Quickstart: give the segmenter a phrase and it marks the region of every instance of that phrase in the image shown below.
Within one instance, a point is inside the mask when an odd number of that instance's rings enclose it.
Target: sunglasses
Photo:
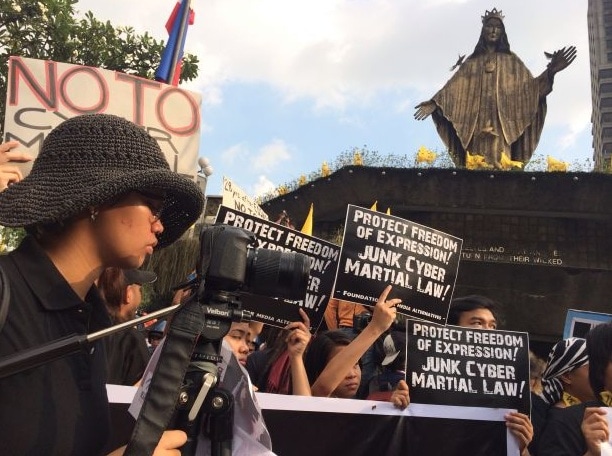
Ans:
[[[158,193],[150,191],[142,190],[136,190],[133,192],[141,198],[144,205],[148,207],[151,212],[153,216],[153,223],[159,220],[163,211],[165,203],[165,193],[162,192]]]

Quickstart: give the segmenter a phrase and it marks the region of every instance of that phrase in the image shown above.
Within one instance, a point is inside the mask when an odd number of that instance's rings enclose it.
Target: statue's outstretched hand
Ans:
[[[554,74],[566,68],[575,60],[577,53],[575,46],[569,46],[556,51],[552,55],[551,60],[548,65],[548,70]]]
[[[433,100],[429,100],[419,104],[415,107],[416,111],[413,117],[417,120],[423,120],[433,113],[436,109],[437,106]]]

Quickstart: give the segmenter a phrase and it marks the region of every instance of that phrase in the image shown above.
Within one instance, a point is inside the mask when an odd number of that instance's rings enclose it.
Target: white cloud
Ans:
[[[560,148],[564,150],[575,146],[577,141],[578,137],[586,132],[590,133],[591,123],[589,120],[585,121],[588,115],[590,115],[590,111],[582,116],[575,116],[574,121],[569,123],[567,127],[567,132],[563,135],[558,140]]]
[[[275,139],[269,143],[260,148],[259,152],[252,158],[252,162],[253,168],[257,171],[269,171],[278,168],[282,162],[290,159],[291,155],[288,147],[284,141],[279,139]]]
[[[248,147],[245,144],[241,143],[240,144],[236,144],[226,149],[221,153],[221,157],[225,166],[231,166],[244,161],[248,157],[249,153]]]
[[[265,84],[282,96],[285,102],[306,101],[311,109],[336,114],[341,123],[356,123],[358,119],[352,116],[351,109],[373,106],[380,94],[396,93],[397,101],[391,108],[405,114],[411,132],[425,127],[412,121],[413,106],[431,97],[451,75],[448,70],[460,54],[470,54],[479,38],[482,14],[493,6],[488,0],[322,0],[297,1],[277,0],[224,0],[195,4],[196,19],[187,36],[186,50],[199,56],[199,77],[187,87],[202,93],[204,107],[223,103],[223,91],[227,84],[242,83]],[[543,71],[547,62],[543,53],[569,45],[577,45],[578,56],[575,62],[555,78],[555,87],[548,99],[549,106],[545,129],[555,127],[569,132],[560,142],[566,147],[572,147],[575,136],[589,126],[591,109],[586,14],[587,2],[572,0],[515,0],[496,5],[504,11],[506,28],[512,49],[536,76]],[[164,24],[172,5],[166,0],[137,0],[130,2],[119,0],[80,0],[76,7],[82,11],[92,9],[99,19],[132,26],[139,32],[147,31],[158,39],[168,39]],[[290,157],[287,146],[280,142],[263,147],[254,159],[258,167],[274,166]],[[243,147],[235,146],[226,152],[228,160],[244,159],[250,153]],[[428,121],[427,130],[434,132],[434,126]]]
[[[211,91],[205,102],[220,102],[222,85],[231,82],[263,82],[277,88],[289,102],[299,99],[312,100],[315,108],[349,109],[351,105],[366,105],[378,91],[392,89],[415,90],[430,97],[450,76],[448,69],[454,62],[458,53],[472,52],[479,35],[482,14],[492,6],[486,0],[441,0],[422,2],[414,0],[313,0],[301,2],[281,0],[225,0],[207,3],[205,8],[196,7],[196,20],[187,37],[186,49],[199,55],[200,69],[197,84],[201,92]],[[546,62],[542,53],[570,44],[577,44],[584,59],[572,65],[588,81],[588,47],[586,25],[586,5],[572,0],[544,1],[515,0],[504,5],[505,22],[512,48],[536,74],[542,71]],[[82,10],[92,8],[103,18],[111,18],[116,23],[124,23],[127,17],[131,26],[165,40],[168,36],[163,26],[169,6],[166,0],[147,0],[147,8],[142,8],[143,1],[126,2],[118,0],[80,0],[77,7]]]
[[[264,195],[272,191],[276,188],[276,185],[264,175],[260,175],[257,181],[255,185],[254,183],[253,193],[256,198]]]

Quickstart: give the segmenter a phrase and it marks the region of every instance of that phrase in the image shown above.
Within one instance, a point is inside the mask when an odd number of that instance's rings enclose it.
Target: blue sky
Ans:
[[[587,170],[592,157],[591,114],[586,0],[500,0],[493,2],[473,0],[191,0],[197,16],[187,35],[186,50],[200,57],[199,78],[184,86],[203,95],[200,155],[209,159],[214,170],[207,187],[207,194],[220,194],[223,175],[231,179],[253,197],[318,170],[323,161],[332,162],[343,152],[365,146],[382,154],[414,156],[421,145],[444,153],[444,148],[430,118],[420,122],[413,119],[414,105],[431,97],[451,75],[449,69],[459,54],[470,53],[477,41],[483,12],[494,7],[503,10],[511,48],[536,76],[546,68],[545,52],[576,44],[579,56],[571,66],[557,75],[553,92],[548,98],[548,116],[535,157],[552,156],[570,163],[570,169]],[[75,8],[83,13],[90,9],[98,19],[109,20],[115,25],[128,25],[166,40],[165,21],[173,6],[174,0],[80,0]]]

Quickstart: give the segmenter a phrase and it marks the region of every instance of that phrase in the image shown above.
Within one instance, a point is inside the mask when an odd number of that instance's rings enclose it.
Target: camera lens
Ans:
[[[266,249],[248,249],[248,265],[247,269],[248,291],[253,293],[295,300],[304,299],[308,283],[310,268],[310,260],[308,256],[300,253],[278,251]]]

